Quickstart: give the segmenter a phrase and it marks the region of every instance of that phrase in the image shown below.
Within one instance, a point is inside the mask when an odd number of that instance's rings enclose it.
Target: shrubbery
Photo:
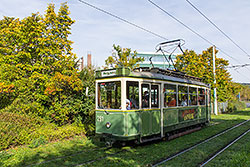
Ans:
[[[246,108],[246,105],[244,101],[240,101],[236,100],[237,101],[232,101],[228,102],[227,112],[230,113],[232,112],[241,110]]]
[[[34,147],[47,142],[57,140],[74,137],[76,135],[82,135],[86,133],[83,127],[80,127],[73,124],[60,127],[54,124],[48,122],[41,118],[28,116],[27,115],[7,112],[0,112],[0,142],[1,140],[0,150],[8,148],[14,146],[26,144],[31,144],[32,147]]]
[[[93,134],[95,130],[95,69],[92,67],[86,67],[80,72],[80,76],[79,76],[83,83],[83,89],[81,97],[81,103],[79,115],[78,120],[79,118],[79,122],[83,123],[86,130],[88,134]],[[87,91],[86,93],[86,89],[88,89]]]
[[[70,12],[66,3],[63,3],[57,13],[55,11],[55,5],[49,4],[44,16],[37,13],[23,19],[6,17],[0,20],[0,105],[0,109],[8,108],[5,111],[38,116],[57,124],[61,126],[67,124],[75,122],[75,118],[79,116],[81,99],[81,95],[83,87],[82,81],[80,80],[76,61],[77,57],[72,51],[71,45],[73,42],[68,38],[71,33],[71,25],[75,22],[69,16]]]
[[[72,51],[72,42],[69,38],[71,26],[74,22],[69,16],[70,12],[66,3],[63,3],[56,14],[54,4],[49,4],[47,10],[43,16],[37,13],[23,19],[6,17],[0,20],[0,119],[0,139],[1,143],[0,150],[13,146],[25,144],[29,144],[33,147],[46,142],[76,136],[74,135],[90,134],[94,132],[95,82],[94,69],[91,67],[86,67],[83,71],[79,72],[77,68],[76,56]],[[84,93],[88,87],[89,94]]]

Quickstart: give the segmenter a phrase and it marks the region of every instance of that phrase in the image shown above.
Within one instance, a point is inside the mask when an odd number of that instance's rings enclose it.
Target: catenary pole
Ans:
[[[216,70],[215,63],[215,47],[213,44],[213,67],[214,81],[214,114],[217,115],[218,115],[217,102],[217,95],[216,92],[217,94],[216,89],[216,75],[215,68]]]

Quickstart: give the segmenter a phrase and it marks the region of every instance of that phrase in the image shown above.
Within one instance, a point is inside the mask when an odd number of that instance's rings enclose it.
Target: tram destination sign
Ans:
[[[110,70],[108,71],[102,71],[101,74],[102,77],[112,76],[116,75],[116,70]]]

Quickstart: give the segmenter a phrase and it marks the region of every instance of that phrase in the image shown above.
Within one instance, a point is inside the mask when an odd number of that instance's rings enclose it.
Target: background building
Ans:
[[[138,58],[139,57],[143,57],[144,59],[145,60],[141,63],[139,63],[140,67],[152,67],[151,63],[150,62],[150,57],[152,57],[152,59],[151,59],[154,66],[155,67],[165,69],[173,69],[173,65],[170,59],[168,62],[167,60],[169,57],[169,55],[166,55],[165,56],[161,53],[145,52],[146,53],[142,52],[141,52],[137,53]],[[171,57],[174,63],[176,60],[176,54],[172,54],[174,55],[171,55]],[[166,56],[166,58],[164,57]]]

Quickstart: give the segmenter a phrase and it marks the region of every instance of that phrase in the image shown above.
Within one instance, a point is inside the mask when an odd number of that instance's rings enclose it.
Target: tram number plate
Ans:
[[[103,122],[104,121],[104,117],[102,116],[97,116],[97,122]]]

